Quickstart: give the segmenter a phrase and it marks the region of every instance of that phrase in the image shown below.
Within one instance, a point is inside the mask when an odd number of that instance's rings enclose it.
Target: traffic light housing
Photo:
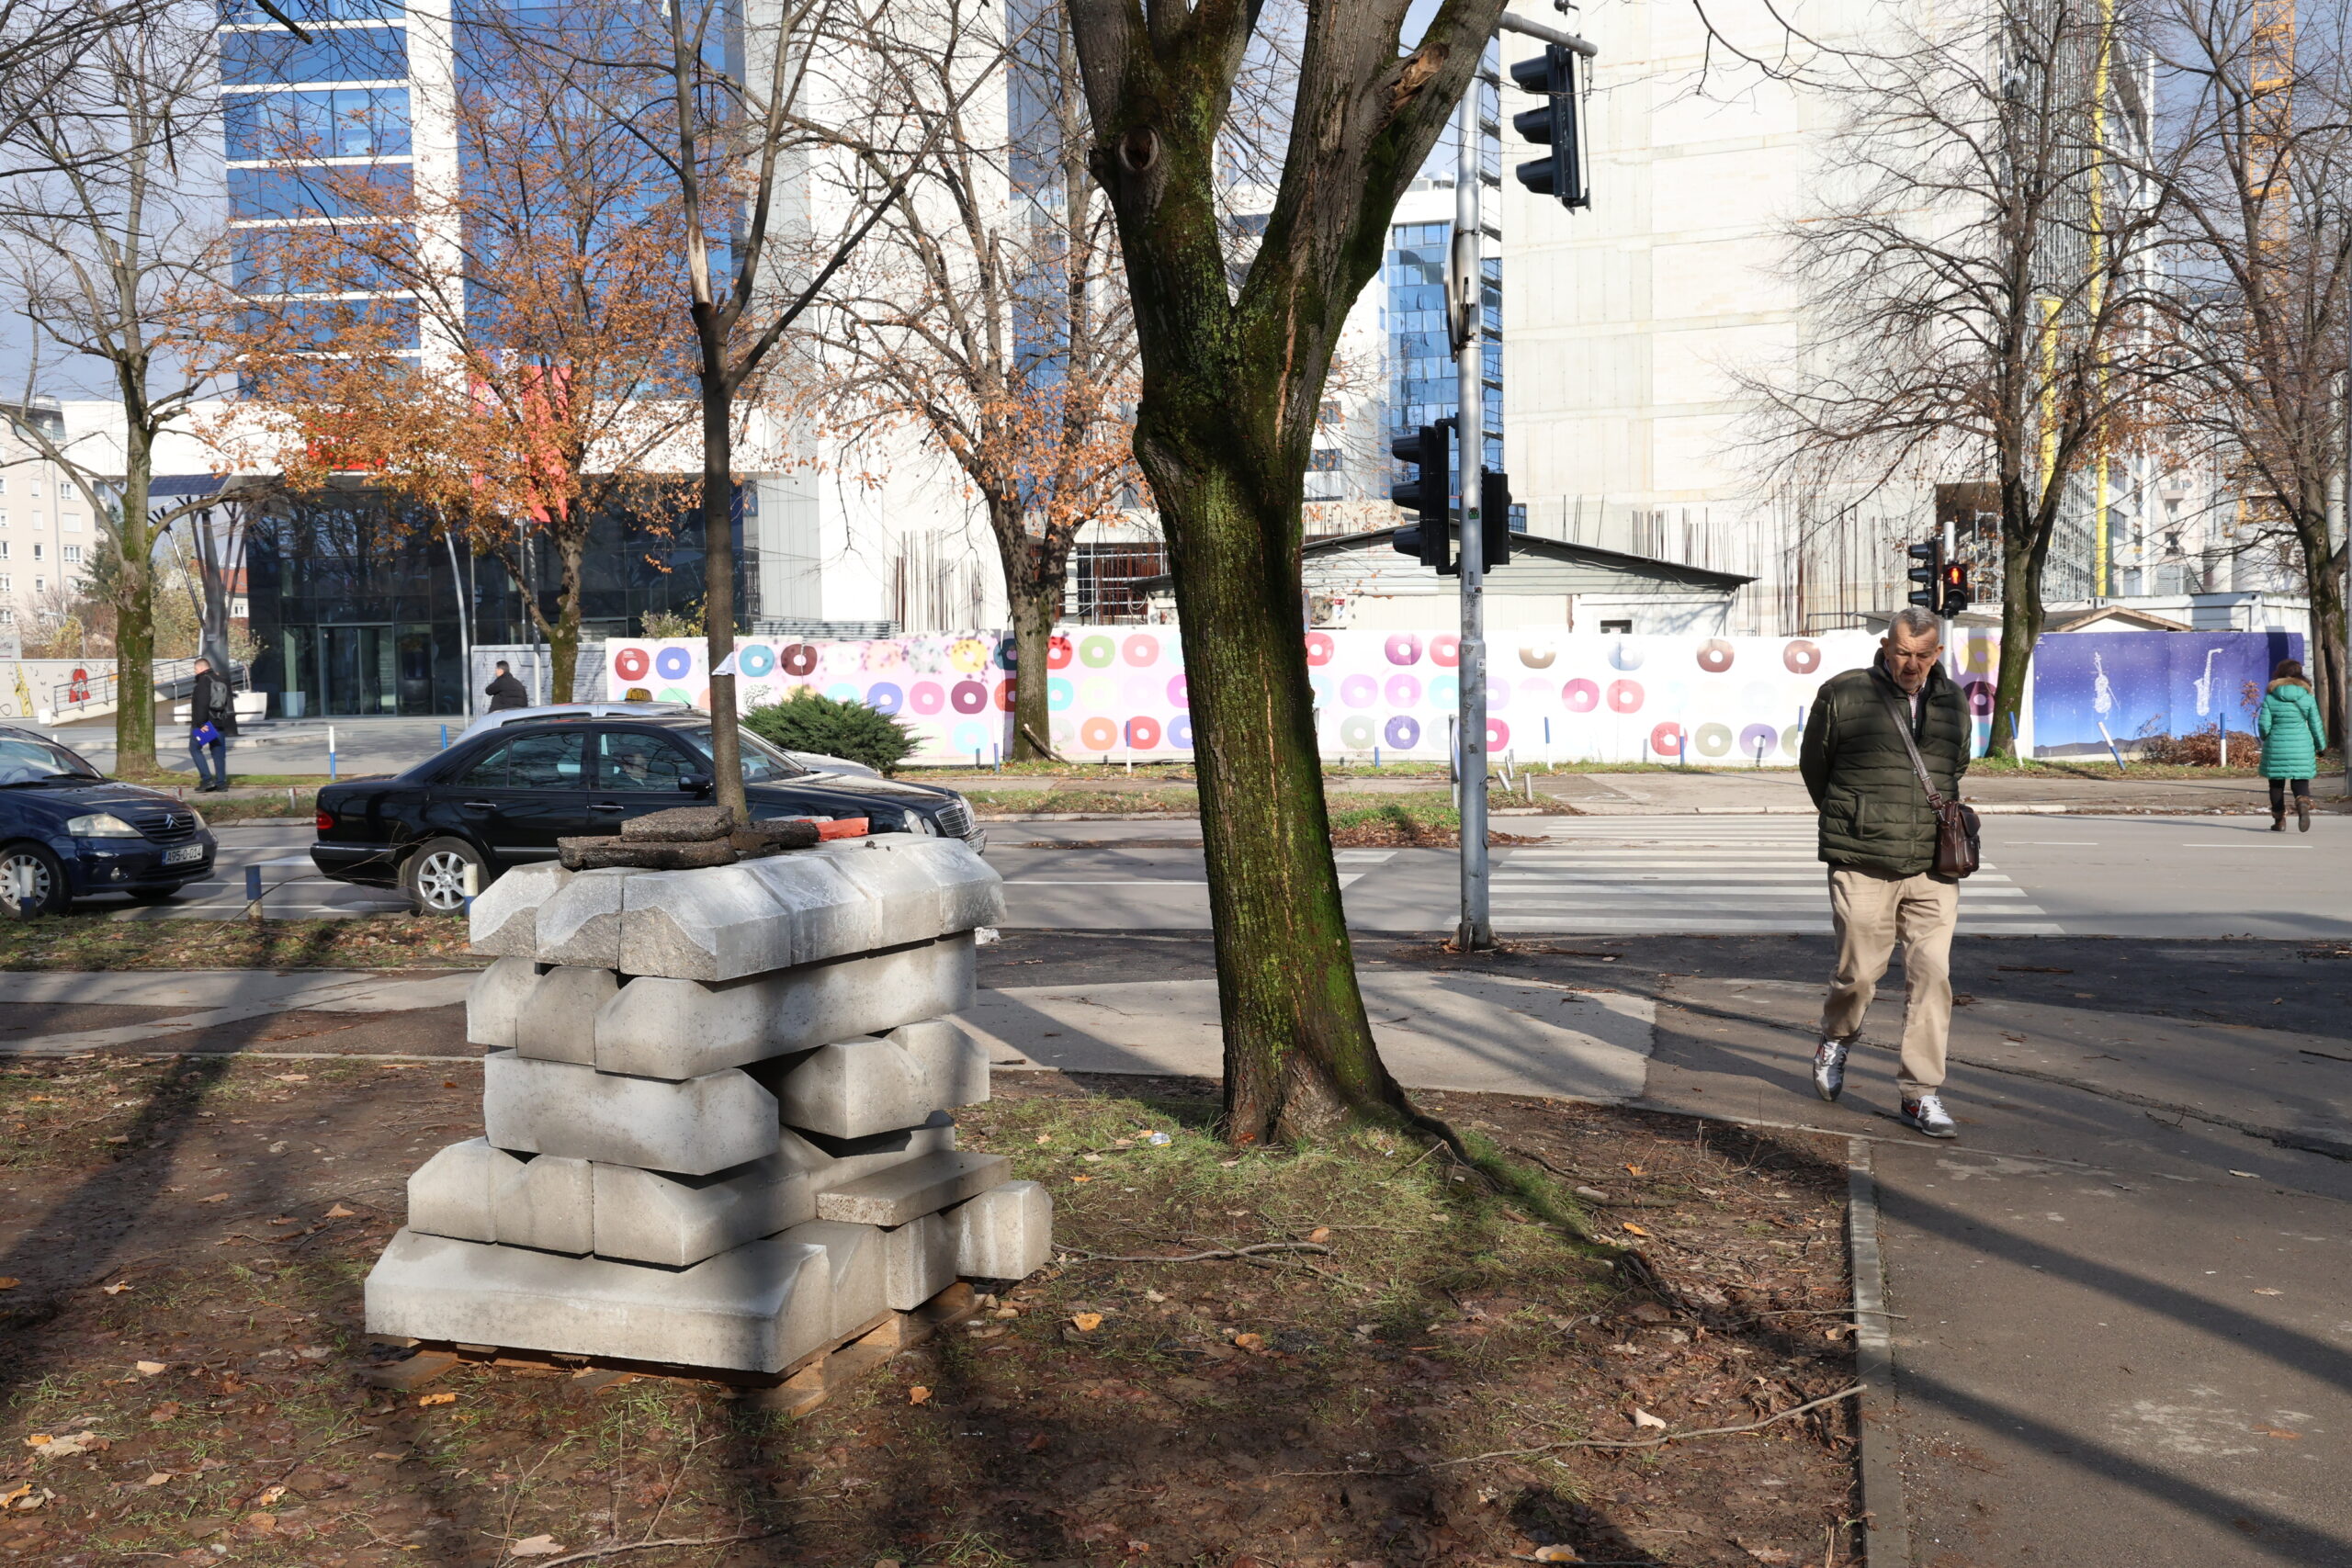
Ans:
[[[1515,177],[1534,195],[1554,197],[1569,209],[1589,207],[1591,197],[1585,183],[1580,134],[1577,54],[1564,45],[1548,44],[1543,56],[1512,63],[1510,70],[1514,82],[1523,92],[1546,96],[1545,105],[1513,116],[1513,126],[1525,140],[1550,149],[1545,156],[1517,164]]]
[[[1939,613],[1947,618],[1957,617],[1969,607],[1970,598],[1966,564],[1957,560],[1947,560],[1941,564],[1939,580],[1941,595]]]
[[[1444,575],[1459,571],[1452,558],[1449,521],[1452,419],[1424,425],[1392,441],[1391,453],[1400,462],[1417,466],[1416,478],[1394,484],[1391,500],[1414,514],[1414,521],[1395,533],[1392,547]]]
[[[1482,559],[1485,570],[1492,570],[1509,563],[1511,548],[1510,516],[1512,503],[1506,473],[1480,468],[1480,494]]]
[[[1907,553],[1913,563],[1905,575],[1916,585],[1908,594],[1908,603],[1939,615],[1939,602],[1942,594],[1944,560],[1943,547],[1939,539],[1908,546]]]

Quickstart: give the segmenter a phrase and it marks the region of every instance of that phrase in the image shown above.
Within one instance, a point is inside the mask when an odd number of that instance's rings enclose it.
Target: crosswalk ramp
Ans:
[[[1816,824],[1812,817],[1705,818],[1596,818],[1553,824],[1544,844],[1496,851],[1491,892],[1492,920],[1499,931],[1573,932],[1778,933],[1830,931],[1826,867],[1817,858]],[[1959,930],[1973,934],[2061,935],[2064,930],[1999,868],[1988,863],[1961,884]]]

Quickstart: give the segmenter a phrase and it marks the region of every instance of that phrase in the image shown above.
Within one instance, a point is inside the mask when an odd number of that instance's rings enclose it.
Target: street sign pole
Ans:
[[[1461,632],[1458,666],[1460,781],[1460,914],[1455,944],[1464,951],[1489,950],[1495,945],[1490,915],[1487,832],[1487,770],[1483,607],[1484,554],[1479,513],[1484,443],[1480,199],[1480,102],[1484,64],[1466,88],[1459,110],[1456,207],[1449,279],[1457,375],[1457,426]]]

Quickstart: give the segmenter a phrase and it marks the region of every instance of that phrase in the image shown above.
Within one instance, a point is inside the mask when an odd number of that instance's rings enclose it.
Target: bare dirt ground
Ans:
[[[1671,1565],[1849,1563],[1852,1559],[1851,1404],[1841,1401],[1739,1434],[1657,1444],[1660,1434],[1748,1426],[1850,1385],[1838,1145],[1554,1101],[1431,1095],[1428,1108],[1589,1195],[1589,1228],[1621,1245],[1581,1244],[1543,1216],[1544,1190],[1498,1188],[1399,1141],[1370,1134],[1308,1155],[1237,1154],[1210,1136],[1213,1087],[1193,1081],[1000,1074],[997,1099],[962,1117],[965,1145],[1001,1150],[1054,1192],[1063,1258],[968,1326],[887,1364],[849,1394],[797,1421],[757,1412],[712,1384],[640,1378],[589,1391],[560,1371],[468,1367],[409,1393],[365,1385],[360,1282],[402,1212],[404,1177],[433,1149],[479,1130],[479,1066],[193,1055],[16,1063],[0,1075],[0,1559],[69,1567],[156,1561],[345,1565],[616,1561],[635,1564],[1215,1564],[1226,1568],[1498,1563],[1553,1546],[1555,1560]],[[1125,1261],[1272,1241],[1328,1249],[1182,1263]]]

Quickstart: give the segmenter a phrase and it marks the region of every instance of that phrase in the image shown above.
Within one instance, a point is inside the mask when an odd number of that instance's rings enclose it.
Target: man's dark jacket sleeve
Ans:
[[[1799,762],[1801,776],[1816,808],[1821,805],[1829,779],[1834,741],[1835,702],[1826,682],[1818,691],[1809,711],[1801,745]]]

